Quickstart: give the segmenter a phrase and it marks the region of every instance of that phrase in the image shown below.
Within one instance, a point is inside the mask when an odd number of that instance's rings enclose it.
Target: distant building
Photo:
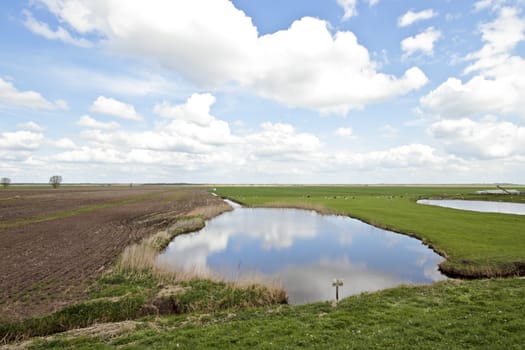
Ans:
[[[504,190],[499,189],[496,189],[492,190],[486,190],[476,191],[476,194],[503,194],[520,195],[520,191],[514,189]]]

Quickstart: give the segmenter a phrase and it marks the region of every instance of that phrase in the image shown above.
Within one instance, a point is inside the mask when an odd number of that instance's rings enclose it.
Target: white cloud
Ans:
[[[420,52],[425,55],[433,55],[435,42],[441,37],[441,32],[432,27],[428,27],[425,31],[418,34],[414,36],[406,38],[401,42],[401,47],[403,51],[405,57],[407,57]]]
[[[69,138],[62,138],[58,140],[48,140],[47,143],[52,146],[56,148],[65,149],[72,149],[76,148],[76,144]]]
[[[356,10],[358,0],[337,0],[337,3],[342,7],[344,11],[343,20],[346,20],[357,15],[357,8]]]
[[[443,118],[459,118],[484,113],[496,113],[501,114],[516,113],[521,114],[525,119],[525,80],[522,75],[525,74],[525,62],[521,60],[512,65],[519,69],[499,79],[495,79],[490,77],[476,76],[464,84],[458,78],[450,78],[428,94],[422,97],[420,101],[423,107],[437,114]],[[517,72],[522,72],[521,75]]]
[[[108,98],[103,96],[99,96],[93,103],[90,108],[90,111],[97,113],[111,116],[123,119],[133,120],[138,121],[143,119],[136,111],[133,105],[127,104],[112,98]]]
[[[474,9],[477,11],[491,7],[494,1],[495,0],[479,0],[474,3]]]
[[[185,94],[189,93],[177,80],[170,77],[169,79],[161,74],[157,74],[150,72],[142,72],[135,69],[115,72],[100,71],[93,67],[62,66],[58,67],[56,65],[45,68],[65,86],[73,88],[78,91],[86,90],[95,91],[103,95],[106,93],[110,95],[115,94],[129,96],[164,95],[166,91],[170,91],[170,93]]]
[[[307,133],[297,133],[294,127],[289,124],[265,122],[261,125],[262,131],[245,137],[246,147],[250,150],[250,154],[258,158],[287,159],[311,159],[321,148],[321,143],[315,135]]]
[[[525,118],[525,59],[519,56],[512,56],[511,53],[517,44],[525,39],[525,20],[519,17],[517,9],[503,7],[494,21],[481,25],[482,38],[485,43],[480,50],[466,56],[468,60],[475,61],[465,69],[465,74],[476,73],[470,80],[463,82],[457,78],[450,78],[420,100],[421,105],[435,114],[445,119],[466,117],[489,113],[504,114],[517,114]]]
[[[44,128],[32,121],[28,121],[28,122],[16,124],[19,129],[36,132],[39,133],[45,130],[44,129]]]
[[[353,129],[350,127],[340,127],[342,128],[338,128],[334,133],[336,136],[345,137],[349,137],[353,136]]]
[[[361,153],[341,152],[336,154],[332,162],[336,166],[349,166],[355,170],[370,170],[384,168],[419,168],[423,166],[434,167],[432,168],[445,166],[450,161],[458,161],[449,157],[442,157],[435,154],[436,150],[430,146],[419,144],[410,144],[392,148],[384,151],[377,151]]]
[[[483,158],[502,158],[519,155],[525,155],[525,128],[516,125],[509,122],[499,122],[490,120],[478,122],[465,118],[457,120],[443,120],[432,124],[429,130],[431,135],[443,141],[449,151],[460,156],[466,157]]]
[[[327,27],[326,22],[311,18],[304,18],[293,23],[289,30],[261,37],[260,46],[266,54],[262,56],[264,79],[258,79],[252,83],[252,87],[261,95],[291,106],[304,106],[326,112],[338,112],[343,114],[352,109],[361,108],[370,103],[379,102],[404,94],[421,87],[427,83],[427,76],[417,67],[409,68],[402,77],[398,78],[377,72],[375,62],[371,61],[367,49],[359,44],[355,35],[350,32],[339,32],[332,36]]]
[[[160,113],[166,113],[171,120],[161,120],[153,130],[141,132],[131,132],[123,130],[115,130],[119,125],[115,123],[103,123],[84,115],[77,124],[89,128],[81,133],[82,138],[88,143],[90,147],[83,147],[59,155],[57,159],[62,161],[97,162],[111,163],[118,158],[118,162],[147,163],[158,161],[171,163],[181,163],[181,157],[185,164],[178,165],[190,167],[204,159],[215,159],[216,155],[224,153],[221,148],[239,142],[239,138],[231,134],[228,123],[218,119],[210,114],[210,108],[216,99],[210,94],[194,94],[183,104],[176,106],[160,107],[155,109]],[[188,155],[196,159],[189,159]],[[105,155],[109,157],[104,160]]]
[[[432,9],[428,9],[417,12],[413,12],[411,9],[403,15],[398,18],[398,26],[401,27],[405,27],[422,20],[427,20],[437,16],[437,12],[436,12]]]
[[[358,0],[337,0],[338,5],[342,8],[344,12],[343,16],[343,20],[347,20],[354,16],[358,15],[357,6]],[[365,0],[368,4],[370,6],[374,6],[379,3],[380,0]]]
[[[77,125],[87,128],[93,129],[104,130],[112,130],[117,129],[121,126],[118,123],[114,122],[101,122],[94,119],[87,115],[83,115],[85,116],[81,116],[81,117],[77,123]]]
[[[82,147],[77,149],[60,153],[53,157],[53,159],[63,162],[88,163],[106,163],[121,164],[129,162],[128,157],[123,153],[115,149],[86,147]]]
[[[68,44],[86,48],[94,46],[93,44],[87,40],[82,38],[78,39],[72,37],[70,33],[64,28],[59,26],[55,32],[45,23],[38,21],[34,18],[30,12],[24,11],[26,18],[24,24],[30,31],[36,34],[51,40],[58,40]]]
[[[67,104],[62,100],[58,100],[54,102],[51,102],[45,99],[40,93],[33,91],[20,91],[15,88],[11,82],[4,80],[0,77],[0,103],[16,106],[25,107],[36,109],[52,110],[61,109],[67,109]]]
[[[31,131],[17,131],[15,132],[6,132],[0,133],[0,149],[6,150],[21,151],[30,151],[38,149],[45,137],[40,133],[36,133]]]
[[[381,126],[380,132],[381,136],[387,138],[392,138],[397,136],[399,132],[399,130],[391,125],[389,124],[387,124],[382,127]]]
[[[465,73],[471,73],[480,70],[487,69],[504,64],[507,59],[510,52],[515,48],[517,44],[525,39],[525,20],[519,17],[519,13],[517,9],[513,8],[502,8],[497,18],[492,22],[485,23],[481,25],[480,30],[482,34],[482,39],[485,43],[481,50],[467,55],[467,60],[477,60],[465,69]]]
[[[349,110],[402,95],[419,88],[427,83],[427,78],[419,68],[412,67],[399,77],[378,72],[378,65],[370,58],[368,50],[359,44],[354,34],[348,31],[332,33],[327,22],[318,19],[306,17],[295,22],[287,29],[263,36],[258,35],[257,29],[246,15],[227,0],[153,1],[146,8],[139,2],[118,2],[114,0],[89,2],[85,0],[40,0],[62,21],[82,33],[94,32],[104,37],[108,46],[127,54],[156,60],[166,67],[174,70],[193,82],[205,87],[229,86],[232,82],[263,96],[291,106],[305,107],[326,112],[336,111],[345,113]],[[65,10],[75,4],[79,7],[80,11]]]
[[[477,11],[488,9],[496,10],[499,9],[507,3],[510,1],[506,0],[479,0],[474,3],[474,10]]]
[[[157,104],[154,108],[155,113],[162,117],[189,121],[204,126],[208,125],[215,119],[210,114],[210,108],[215,102],[215,97],[210,94],[194,94],[187,100],[186,104],[174,106],[165,101],[160,104]]]

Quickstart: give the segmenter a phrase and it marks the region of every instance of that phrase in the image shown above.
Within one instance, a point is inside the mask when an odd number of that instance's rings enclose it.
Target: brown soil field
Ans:
[[[164,190],[158,187],[146,188],[142,186],[138,188],[114,187],[104,187],[95,187],[68,189],[67,187],[60,188],[56,190],[44,188],[39,190],[18,190],[0,191],[0,221],[5,222],[30,218],[37,216],[43,216],[59,212],[76,209],[88,206],[121,201],[162,191]]]
[[[19,223],[16,227],[0,228],[0,320],[13,321],[48,313],[86,298],[87,289],[94,279],[108,269],[125,247],[155,233],[176,220],[178,216],[194,212],[199,207],[211,207],[222,204],[222,200],[212,196],[203,188],[194,188],[170,186],[142,186],[135,188],[124,187],[116,188],[95,187],[83,189],[68,189],[64,187],[54,190],[16,190],[2,191],[0,198],[1,223],[27,218],[28,223]],[[75,213],[63,218],[46,220],[45,216],[78,208],[114,203],[102,208],[95,207],[86,212]],[[45,220],[31,223],[34,216]]]

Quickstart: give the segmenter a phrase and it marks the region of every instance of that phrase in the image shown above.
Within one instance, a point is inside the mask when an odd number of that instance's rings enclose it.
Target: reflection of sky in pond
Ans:
[[[446,278],[437,271],[437,264],[444,260],[416,239],[380,229],[347,217],[318,215],[314,212],[294,209],[238,208],[209,221],[201,231],[177,237],[159,257],[159,263],[174,269],[196,271],[204,273],[217,273],[229,280],[235,280],[254,275],[272,280],[279,280],[288,293],[292,304],[332,299],[336,296],[331,283],[334,278],[344,278],[344,286],[339,290],[342,297],[362,292],[382,289],[405,283],[427,283]]]
[[[456,209],[463,210],[467,210],[480,212],[503,213],[510,214],[525,215],[525,203],[496,202],[490,201],[461,200],[460,200],[418,200],[417,202],[420,204],[432,205]]]

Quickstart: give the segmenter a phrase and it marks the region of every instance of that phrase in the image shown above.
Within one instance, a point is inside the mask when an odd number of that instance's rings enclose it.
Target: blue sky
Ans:
[[[0,22],[0,175],[16,182],[46,182],[52,174],[61,174],[66,182],[198,182],[221,183],[481,183],[504,182],[522,183],[525,170],[525,5],[524,0],[433,1],[399,0],[235,0],[147,1],[101,0],[33,0],[1,2]]]

